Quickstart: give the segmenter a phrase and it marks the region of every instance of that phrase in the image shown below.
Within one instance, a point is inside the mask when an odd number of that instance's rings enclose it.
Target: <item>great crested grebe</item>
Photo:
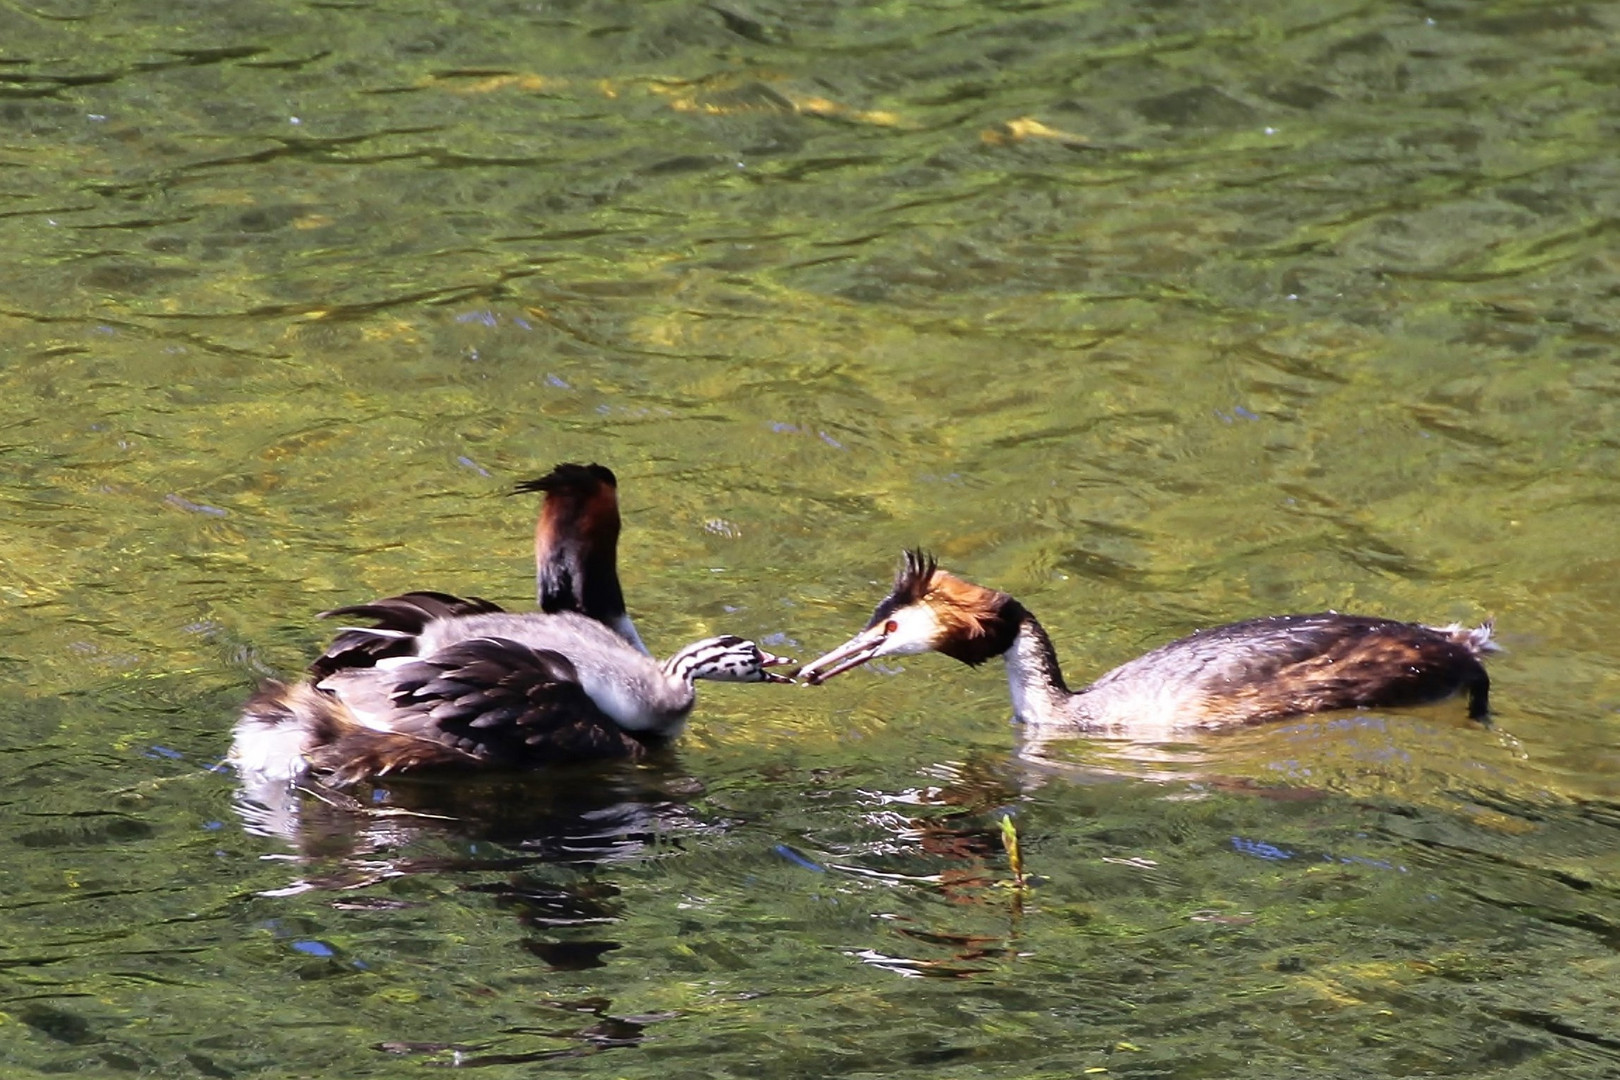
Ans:
[[[878,657],[937,651],[973,666],[998,655],[1004,657],[1016,718],[1038,732],[1073,731],[1151,737],[1182,731],[1234,726],[1335,709],[1415,705],[1467,691],[1470,718],[1487,718],[1489,679],[1479,658],[1493,649],[1490,622],[1473,629],[1439,627],[1331,612],[1263,617],[1195,632],[1119,666],[1077,692],[1066,688],[1051,640],[1035,617],[1010,595],[974,584],[939,569],[933,558],[919,551],[906,551],[891,594],[880,603],[864,631],[802,668],[800,674],[812,685]]]
[[[660,664],[647,654],[625,613],[614,561],[619,519],[612,473],[601,466],[564,466],[523,487],[548,493],[535,540],[540,599],[552,611],[517,615],[481,598],[418,591],[322,614],[370,619],[372,627],[344,627],[310,668],[307,680],[295,684],[267,683],[248,701],[236,725],[230,758],[242,774],[258,782],[291,781],[310,773],[336,785],[413,769],[454,766],[519,768],[587,759],[633,757],[679,732],[694,703],[694,680],[792,683],[767,668],[792,663],[736,636],[712,637],[690,644]]]

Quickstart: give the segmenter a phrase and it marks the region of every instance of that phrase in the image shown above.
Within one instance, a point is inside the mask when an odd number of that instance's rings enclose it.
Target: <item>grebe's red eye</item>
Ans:
[[[898,629],[898,625],[897,621],[890,619],[885,625],[884,630],[885,634],[892,634]]]

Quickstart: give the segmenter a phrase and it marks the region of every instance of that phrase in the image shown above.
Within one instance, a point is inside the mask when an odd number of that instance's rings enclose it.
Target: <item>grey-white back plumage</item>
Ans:
[[[633,648],[625,639],[596,620],[574,612],[552,614],[487,613],[431,620],[416,637],[414,658],[430,658],[459,643],[480,638],[503,639],[532,649],[556,652],[573,664],[580,686],[604,713],[628,731],[655,731],[667,734],[678,728],[695,701],[691,682],[668,675],[656,660]],[[320,687],[334,692],[365,725],[387,729],[397,671],[407,658],[380,661],[376,667],[342,670],[321,681]]]

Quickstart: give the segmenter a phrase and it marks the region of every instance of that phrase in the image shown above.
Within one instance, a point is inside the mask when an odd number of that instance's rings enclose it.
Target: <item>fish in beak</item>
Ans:
[[[781,674],[764,669],[779,666],[789,666],[797,664],[794,659],[769,653],[762,649],[759,650],[762,681],[777,683],[793,684],[796,680],[790,675]]]
[[[963,652],[962,642],[975,648],[990,641],[983,630],[1010,597],[963,581],[939,570],[934,559],[920,551],[907,551],[891,593],[878,605],[865,629],[841,645],[806,665],[799,674],[811,686],[879,657],[914,655],[938,650],[969,663],[977,663],[985,657]],[[998,653],[1007,649],[1010,639],[993,650]]]
[[[864,630],[840,646],[826,653],[801,669],[799,673],[809,685],[818,685],[830,678],[866,663],[880,654],[880,650],[885,643],[893,625],[891,621],[886,623],[881,622]]]

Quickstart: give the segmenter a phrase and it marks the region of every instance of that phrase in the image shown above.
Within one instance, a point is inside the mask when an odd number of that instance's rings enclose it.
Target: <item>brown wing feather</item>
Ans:
[[[1254,719],[1355,707],[1403,707],[1439,700],[1465,689],[1469,692],[1468,714],[1475,719],[1484,719],[1488,712],[1489,678],[1480,661],[1466,646],[1425,627],[1394,623],[1331,642],[1323,651],[1278,669],[1268,683],[1245,687],[1232,704]]]
[[[498,605],[478,597],[463,598],[438,592],[422,591],[376,600],[369,603],[342,607],[321,613],[321,618],[352,617],[374,620],[375,625],[372,629],[352,628],[340,632],[309,668],[311,680],[317,682],[344,668],[372,667],[381,659],[414,655],[417,637],[430,621],[452,617],[503,612]]]
[[[473,757],[451,746],[421,737],[396,735],[360,726],[337,697],[306,682],[288,685],[272,681],[263,684],[246,705],[237,732],[237,742],[261,746],[268,740],[279,740],[282,745],[265,748],[266,759],[291,773],[307,768],[324,775],[328,782],[341,785],[377,775],[432,765],[475,764]],[[244,730],[254,733],[250,740]]]
[[[449,746],[481,762],[519,767],[547,763],[639,755],[646,747],[617,726],[584,692],[571,661],[555,651],[531,648],[502,638],[478,638],[459,642],[431,657],[400,667],[391,697],[400,717],[394,731]]]
[[[483,764],[477,757],[459,749],[430,739],[355,726],[345,728],[335,739],[312,750],[307,756],[311,770],[321,775],[324,781],[334,786],[341,786],[372,778],[427,768],[465,767]]]
[[[1153,651],[1105,675],[1093,685],[1100,688],[1116,680],[1142,678],[1186,683],[1204,702],[1205,723],[1255,722],[1293,715],[1355,707],[1401,707],[1437,700],[1467,689],[1470,715],[1478,720],[1487,716],[1489,681],[1473,637],[1417,624],[1330,613],[1266,617],[1199,632]]]

